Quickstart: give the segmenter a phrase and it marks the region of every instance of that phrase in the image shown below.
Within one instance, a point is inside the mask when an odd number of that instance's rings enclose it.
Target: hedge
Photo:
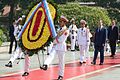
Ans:
[[[69,3],[65,4],[61,4],[57,6],[57,12],[58,16],[57,14],[58,18],[57,19],[61,16],[59,15],[63,15],[66,16],[69,20],[74,17],[76,18],[76,22],[78,26],[81,19],[85,19],[87,22],[91,30],[92,29],[95,27],[97,27],[97,22],[101,19],[102,19],[105,25],[106,26],[110,24],[110,18],[109,18],[107,10],[103,8],[99,7],[95,7],[81,6],[77,3]]]
[[[2,28],[0,25],[0,47],[3,41],[4,42],[8,41],[8,37],[9,39],[8,34],[8,28],[6,28],[2,26]]]
[[[2,38],[3,32],[0,28],[0,47],[2,43]]]

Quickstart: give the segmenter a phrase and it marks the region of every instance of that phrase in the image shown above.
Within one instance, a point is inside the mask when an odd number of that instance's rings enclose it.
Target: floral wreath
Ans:
[[[42,6],[38,8],[38,9],[35,13],[33,17],[28,24],[24,32],[23,31],[22,37],[19,42],[19,46],[21,47],[23,51],[28,50],[30,56],[33,55],[33,54],[38,52],[39,50],[44,49],[44,47],[49,45],[52,40],[50,28],[46,17],[45,11],[43,7],[43,4]],[[48,4],[48,6],[50,10],[51,16],[53,20],[55,19],[56,11],[56,9],[50,4]],[[30,16],[35,8],[36,8],[37,4],[36,7],[35,5],[29,13],[26,19],[26,22]]]

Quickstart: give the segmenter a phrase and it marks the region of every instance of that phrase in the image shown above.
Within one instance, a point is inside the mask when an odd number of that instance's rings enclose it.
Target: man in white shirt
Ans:
[[[9,62],[6,64],[4,65],[7,67],[12,67],[14,62],[17,58],[22,59],[24,59],[22,57],[23,53],[20,47],[19,46],[18,41],[17,43],[17,47],[15,51],[13,52],[11,57],[10,58]],[[14,28],[14,33],[15,39],[20,31],[21,31],[22,25],[19,24],[23,21],[22,20],[20,17],[15,23]]]
[[[42,68],[43,70],[47,70],[48,66],[52,61],[54,57],[55,53],[56,54],[58,55],[59,63],[59,75],[57,80],[63,80],[64,72],[64,68],[65,66],[64,61],[65,51],[67,50],[66,41],[69,34],[69,32],[66,26],[66,24],[68,21],[66,17],[62,16],[61,16],[59,21],[60,29],[58,32],[57,36],[53,42],[53,47],[50,53],[50,54],[45,61],[45,62]]]

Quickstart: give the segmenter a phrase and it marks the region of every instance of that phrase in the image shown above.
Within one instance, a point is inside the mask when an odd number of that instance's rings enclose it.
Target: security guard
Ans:
[[[84,26],[86,25],[86,21],[85,20],[81,20],[80,23],[81,28],[78,29],[77,36],[77,42],[79,46],[80,54],[80,64],[85,63],[86,63],[85,56],[86,49],[88,44],[89,44],[89,36],[88,38],[89,34],[87,30],[89,30]]]
[[[66,42],[64,41],[66,41],[69,34],[69,32],[66,26],[66,24],[68,21],[68,19],[66,17],[62,16],[61,16],[59,21],[60,29],[58,32],[56,39],[53,41],[53,47],[50,53],[50,54],[45,61],[45,62],[42,68],[43,70],[47,70],[48,66],[52,61],[54,57],[55,53],[56,54],[58,55],[59,63],[59,75],[57,80],[62,80],[64,75],[64,65],[65,67],[64,61],[65,51],[67,50],[66,46]]]
[[[71,22],[71,25],[69,27],[70,34],[71,46],[71,51],[75,51],[75,46],[77,33],[77,28],[75,24],[75,19],[73,17],[70,22]]]

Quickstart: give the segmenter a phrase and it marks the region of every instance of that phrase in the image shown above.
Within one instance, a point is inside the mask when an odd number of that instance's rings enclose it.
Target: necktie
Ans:
[[[98,28],[98,32],[100,32],[100,28]]]
[[[62,30],[62,28],[59,29]]]
[[[81,30],[83,31],[83,27]]]

